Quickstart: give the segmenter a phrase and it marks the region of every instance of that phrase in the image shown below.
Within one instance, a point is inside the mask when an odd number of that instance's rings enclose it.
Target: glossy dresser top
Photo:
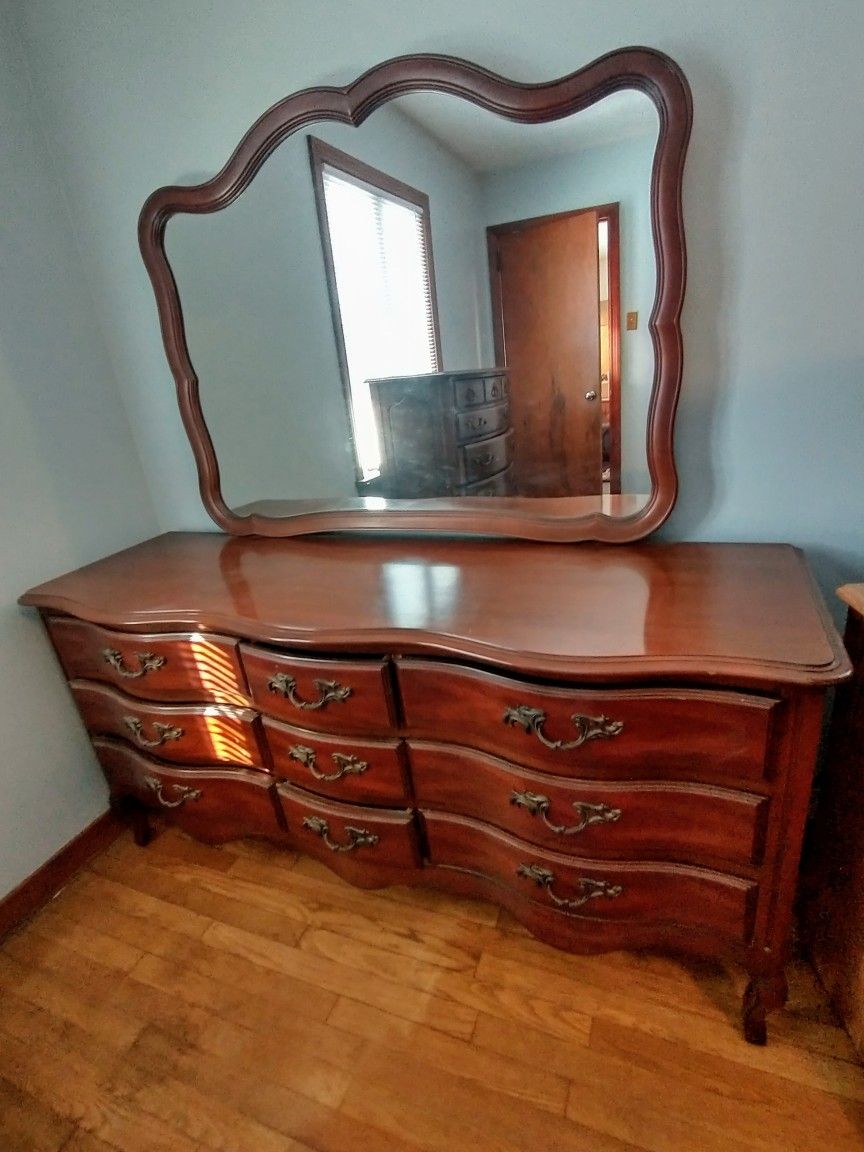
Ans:
[[[658,678],[705,683],[720,675],[739,684],[830,684],[850,674],[847,658],[800,552],[786,545],[653,543],[623,546],[534,544],[518,541],[350,537],[232,538],[213,533],[171,533],[148,541],[31,590],[20,602],[121,629],[213,631],[324,651],[414,653],[461,658],[544,676],[593,681]]]

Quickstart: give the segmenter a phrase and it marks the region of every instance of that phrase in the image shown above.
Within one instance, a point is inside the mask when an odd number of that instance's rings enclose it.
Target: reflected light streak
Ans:
[[[207,639],[200,633],[195,633],[190,636],[191,655],[198,682],[207,693],[218,700],[241,705],[249,702],[239,689],[237,671],[233,653]]]

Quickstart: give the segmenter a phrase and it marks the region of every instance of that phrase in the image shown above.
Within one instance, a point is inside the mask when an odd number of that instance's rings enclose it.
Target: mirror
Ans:
[[[636,539],[663,521],[676,496],[670,437],[680,377],[679,313],[684,281],[679,179],[689,130],[689,94],[678,68],[656,52],[634,49],[612,54],[579,73],[548,85],[516,86],[464,63],[440,57],[404,58],[376,68],[347,90],[308,90],[277,105],[255,125],[221,174],[205,185],[157,191],[142,211],[141,237],[208,511],[229,532],[281,535],[338,528],[429,528],[555,539]]]

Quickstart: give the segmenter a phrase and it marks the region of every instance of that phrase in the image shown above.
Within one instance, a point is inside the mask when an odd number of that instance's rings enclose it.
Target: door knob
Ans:
[[[595,401],[597,397],[597,392],[593,389],[588,391],[585,395],[585,399],[589,401]]]

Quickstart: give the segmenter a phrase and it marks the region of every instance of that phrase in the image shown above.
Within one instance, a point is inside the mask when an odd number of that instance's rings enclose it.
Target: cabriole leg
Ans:
[[[752,978],[744,994],[743,1001],[743,1023],[745,1039],[750,1043],[756,1045],[765,1045],[767,1041],[766,1017],[771,1012],[784,1006],[788,996],[788,986],[784,970],[780,969],[777,973]]]

